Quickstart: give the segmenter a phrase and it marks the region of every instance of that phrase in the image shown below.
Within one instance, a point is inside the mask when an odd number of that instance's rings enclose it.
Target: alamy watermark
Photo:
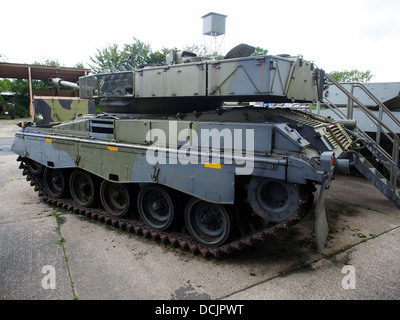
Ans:
[[[343,274],[347,274],[343,277],[342,282],[342,288],[345,290],[352,290],[356,289],[356,274],[354,266],[349,265],[345,265],[342,269],[341,273]]]
[[[216,164],[236,164],[235,173],[238,175],[248,175],[252,173],[254,168],[254,129],[224,128],[220,130],[216,128],[208,129],[200,129],[198,134],[196,130],[189,128],[184,128],[178,132],[178,128],[177,121],[171,121],[169,124],[168,132],[158,128],[151,129],[147,132],[146,141],[153,141],[153,144],[146,150],[146,159],[150,165],[163,164],[178,164],[178,162],[183,165],[192,164],[205,164],[209,163]]]
[[[42,269],[42,274],[46,274],[43,278],[41,282],[42,288],[47,290],[48,289],[56,289],[56,271],[53,265],[44,265]]]

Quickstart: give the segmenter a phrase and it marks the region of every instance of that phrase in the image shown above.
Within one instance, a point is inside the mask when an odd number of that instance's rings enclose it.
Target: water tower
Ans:
[[[210,41],[206,40],[207,44],[207,48],[210,53],[216,55],[220,54],[219,50],[224,39],[225,31],[225,25],[226,15],[220,14],[213,12],[211,12],[201,17],[203,20],[203,35],[208,36]]]

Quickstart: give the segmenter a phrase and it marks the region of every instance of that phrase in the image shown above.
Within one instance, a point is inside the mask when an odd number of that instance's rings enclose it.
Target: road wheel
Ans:
[[[210,246],[219,246],[227,241],[231,233],[233,219],[230,209],[224,205],[207,202],[193,197],[187,204],[184,211],[185,224],[189,232],[196,240],[205,245]]]
[[[116,217],[122,217],[126,215],[132,211],[135,206],[135,201],[137,194],[134,187],[130,184],[116,183],[105,180],[101,183],[100,192],[100,198],[103,206],[107,212]]]
[[[66,176],[66,172],[60,169],[54,169],[46,167],[44,170],[43,179],[46,190],[48,194],[56,198],[60,198],[63,197],[68,189]]]
[[[173,191],[159,185],[154,185],[150,184],[140,190],[138,197],[138,207],[139,213],[144,222],[154,229],[161,230],[165,230],[169,228],[174,221],[176,212],[177,205]]]
[[[75,169],[72,173],[70,179],[70,189],[71,195],[74,201],[79,205],[86,207],[90,207],[94,203],[97,198],[97,188],[94,181],[94,177],[89,173],[79,169]]]

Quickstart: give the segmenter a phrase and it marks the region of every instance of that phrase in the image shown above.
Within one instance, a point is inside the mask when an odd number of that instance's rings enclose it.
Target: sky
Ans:
[[[203,21],[201,17],[210,12],[227,15],[225,35],[217,37],[220,48],[220,54],[224,54],[237,45],[243,43],[268,50],[269,55],[281,54],[300,55],[328,72],[356,69],[363,71],[370,70],[373,75],[372,82],[400,82],[400,0],[287,0],[283,1],[257,0],[211,0],[194,1],[162,0],[141,1],[133,0],[94,1],[90,0],[14,0],[0,2],[1,21],[0,44],[0,54],[10,63],[31,63],[49,60],[58,60],[62,66],[71,67],[82,62],[85,67],[89,67],[90,61],[89,57],[95,55],[97,49],[101,49],[115,43],[121,46],[126,43],[132,43],[134,38],[150,45],[153,51],[165,48],[181,48],[197,44],[201,45],[210,44],[214,38],[203,35]]]

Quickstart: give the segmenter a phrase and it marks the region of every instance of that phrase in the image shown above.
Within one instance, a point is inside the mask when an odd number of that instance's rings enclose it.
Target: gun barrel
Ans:
[[[75,89],[79,89],[79,85],[76,83],[71,82],[63,80],[64,79],[58,78],[50,78],[49,77],[48,82],[54,85],[60,85],[70,87]]]

